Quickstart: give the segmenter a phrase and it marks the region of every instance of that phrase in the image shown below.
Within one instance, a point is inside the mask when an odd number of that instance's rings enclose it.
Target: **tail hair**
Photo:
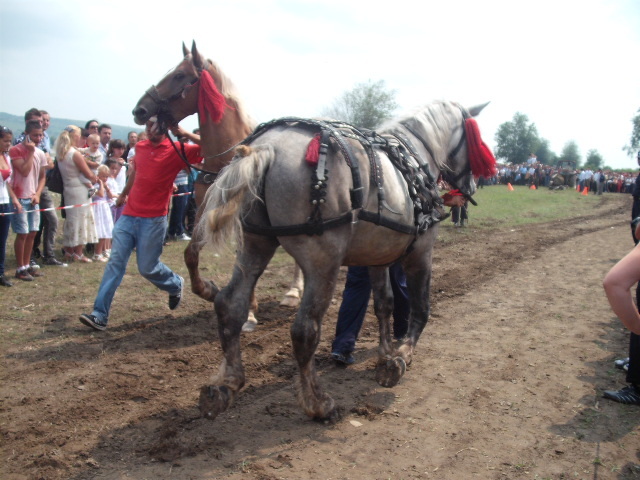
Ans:
[[[259,198],[258,192],[264,175],[275,156],[272,145],[265,144],[254,147],[242,145],[236,149],[236,153],[230,164],[222,170],[215,182],[208,190],[201,208],[202,213],[196,228],[196,237],[204,243],[209,243],[216,252],[222,252],[230,243],[234,243],[238,249],[242,244],[242,235],[241,216],[251,202]]]

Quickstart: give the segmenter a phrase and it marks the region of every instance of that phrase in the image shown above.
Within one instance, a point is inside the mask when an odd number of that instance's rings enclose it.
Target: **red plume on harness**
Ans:
[[[307,163],[311,166],[317,166],[319,158],[320,140],[321,136],[318,134],[313,137],[308,146],[305,158]]]
[[[475,177],[481,177],[490,178],[496,174],[496,159],[488,146],[484,142],[481,137],[479,129],[476,120],[472,118],[465,119],[465,129],[467,137],[467,147],[469,160],[472,172]]]
[[[219,123],[222,119],[226,108],[231,108],[227,103],[225,98],[218,90],[210,74],[207,70],[203,70],[200,77],[200,88],[198,102],[198,107],[200,122],[204,124],[208,121],[209,116],[214,123]]]

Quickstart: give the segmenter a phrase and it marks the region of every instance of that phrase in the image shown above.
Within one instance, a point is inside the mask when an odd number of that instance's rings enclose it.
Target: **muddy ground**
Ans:
[[[47,270],[35,295],[34,285],[24,283],[1,292],[3,354],[0,391],[2,458],[0,476],[4,479],[393,479],[640,479],[640,409],[603,400],[602,390],[624,386],[624,375],[613,367],[613,360],[626,355],[628,335],[608,307],[600,284],[604,275],[632,246],[628,224],[630,197],[611,194],[586,217],[514,229],[451,229],[449,239],[436,247],[432,315],[411,366],[397,387],[385,390],[373,381],[378,327],[369,313],[356,353],[357,363],[345,369],[332,364],[329,348],[342,291],[337,291],[325,324],[316,362],[324,386],[342,408],[342,419],[333,426],[312,421],[297,406],[291,381],[297,372],[292,359],[288,329],[295,312],[277,306],[292,271],[292,263],[280,252],[259,283],[260,325],[254,333],[242,335],[247,383],[235,405],[212,422],[199,417],[198,392],[216,370],[221,358],[212,306],[190,294],[175,313],[166,309],[166,297],[140,278],[132,267],[116,297],[108,331],[92,332],[77,321],[78,314],[89,311],[100,276],[100,265],[72,265],[62,271]],[[178,272],[187,273],[180,260],[183,244],[168,245],[164,257]],[[231,260],[208,258],[223,270]]]

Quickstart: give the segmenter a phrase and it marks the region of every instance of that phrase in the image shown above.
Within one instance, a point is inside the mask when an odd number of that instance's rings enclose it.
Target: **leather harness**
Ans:
[[[416,236],[426,231],[431,225],[444,219],[449,215],[443,210],[443,202],[438,192],[437,181],[430,172],[427,164],[419,155],[407,137],[399,131],[381,135],[371,130],[359,129],[343,122],[306,119],[294,117],[285,117],[261,124],[240,144],[248,144],[272,128],[279,126],[300,127],[320,134],[320,143],[318,163],[312,174],[310,201],[313,209],[306,223],[286,226],[267,226],[252,224],[243,219],[243,229],[250,233],[270,236],[313,235],[322,235],[324,231],[349,223],[354,223],[354,212],[357,211],[356,218],[406,234]],[[322,217],[320,208],[325,201],[327,181],[329,173],[326,167],[326,158],[330,149],[341,154],[351,171],[353,186],[350,190],[351,209],[340,216],[325,220]],[[383,151],[402,175],[408,187],[408,192],[414,207],[414,225],[409,225],[398,222],[382,214],[384,209],[399,215],[385,201],[383,173],[377,151]],[[346,138],[358,141],[362,147],[370,163],[370,184],[377,190],[378,202],[377,213],[363,208],[363,188],[358,160]],[[454,150],[456,154],[461,145]]]

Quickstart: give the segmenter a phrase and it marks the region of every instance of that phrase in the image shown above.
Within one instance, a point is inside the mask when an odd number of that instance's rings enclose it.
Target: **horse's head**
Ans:
[[[198,83],[201,73],[207,62],[198,51],[194,40],[190,52],[183,43],[184,59],[155,85],[151,86],[140,99],[133,110],[134,120],[137,124],[142,125],[155,117],[157,126],[165,133],[168,127],[176,124],[184,118],[198,111]]]
[[[475,178],[482,176],[488,177],[495,174],[495,159],[489,149],[482,140],[474,118],[487,106],[489,102],[466,109],[460,107],[460,127],[453,131],[460,133],[451,135],[448,157],[446,163],[447,169],[443,174],[443,178],[453,188],[459,189],[462,193],[473,205],[477,204],[471,197],[476,192]]]

